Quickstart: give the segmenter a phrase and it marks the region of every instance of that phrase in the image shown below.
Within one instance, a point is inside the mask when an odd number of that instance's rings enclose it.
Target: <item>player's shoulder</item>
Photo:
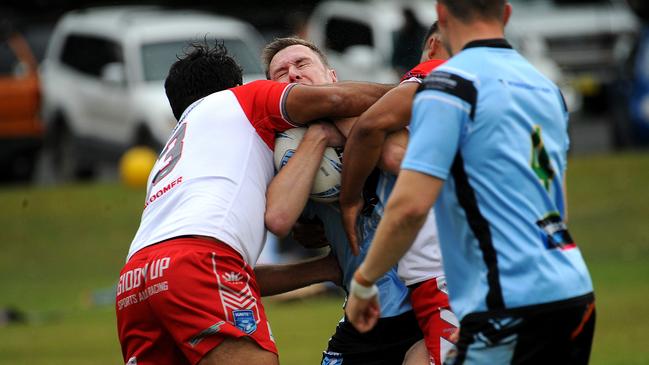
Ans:
[[[422,80],[431,72],[436,68],[443,64],[446,60],[436,59],[432,59],[420,63],[404,74],[401,79],[401,83],[416,80]]]
[[[279,103],[294,84],[285,83],[268,80],[256,80],[239,86],[228,89],[228,91],[234,94],[241,105],[247,110],[254,107],[258,107],[262,105],[273,105],[277,108],[279,108]]]
[[[418,93],[429,91],[437,91],[452,95],[465,99],[470,95],[474,97],[477,92],[476,87],[477,76],[470,70],[460,67],[455,63],[449,62],[439,67],[430,73],[423,81],[418,90]]]
[[[270,87],[274,85],[280,84],[281,83],[275,81],[269,80],[265,80],[261,79],[263,80],[257,80],[246,83],[245,84],[236,86],[229,89],[231,91],[236,92],[234,93],[241,91],[247,91],[264,88]]]

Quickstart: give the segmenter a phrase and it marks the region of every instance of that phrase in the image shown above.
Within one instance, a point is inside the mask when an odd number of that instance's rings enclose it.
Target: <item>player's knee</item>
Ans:
[[[425,344],[424,340],[420,340],[411,346],[405,355],[403,365],[430,365],[430,359],[428,351]]]

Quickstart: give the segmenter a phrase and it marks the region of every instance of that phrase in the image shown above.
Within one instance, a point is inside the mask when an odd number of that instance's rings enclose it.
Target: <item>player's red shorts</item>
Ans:
[[[117,291],[116,306],[118,334],[122,349],[124,360],[127,364],[197,364],[206,353],[227,339],[248,336],[264,349],[277,354],[277,351],[261,301],[253,271],[236,251],[224,243],[198,238],[178,238],[144,248],[131,257],[121,272]]]
[[[449,337],[458,329],[458,324],[456,316],[451,312],[446,291],[446,284],[444,275],[436,278],[432,278],[421,283],[412,286],[410,297],[412,307],[421,329],[424,335],[424,338],[430,357],[431,364],[436,365],[442,364],[446,353],[454,346]]]

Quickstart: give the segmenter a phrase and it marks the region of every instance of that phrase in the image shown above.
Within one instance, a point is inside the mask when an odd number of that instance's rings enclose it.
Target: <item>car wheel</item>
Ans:
[[[19,182],[28,182],[32,180],[34,174],[36,162],[38,155],[38,149],[33,149],[21,155],[16,158],[12,165],[13,180]]]
[[[82,165],[80,157],[82,153],[74,136],[68,128],[64,124],[60,124],[58,128],[54,131],[53,140],[51,146],[52,163],[54,175],[58,181],[85,180],[92,178],[94,175],[94,171],[90,166]]]
[[[156,140],[153,135],[147,127],[142,124],[136,131],[133,146],[144,146],[149,147],[155,151],[159,151],[162,146]]]

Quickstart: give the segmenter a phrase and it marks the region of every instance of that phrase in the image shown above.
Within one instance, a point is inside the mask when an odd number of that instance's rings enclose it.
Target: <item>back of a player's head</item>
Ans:
[[[501,20],[504,12],[507,1],[505,0],[438,0],[438,2],[444,5],[448,10],[452,16],[464,22],[470,22],[476,20]]]
[[[242,69],[229,54],[223,43],[217,42],[211,47],[206,40],[191,43],[184,56],[173,64],[165,81],[165,91],[175,117],[179,119],[186,108],[197,100],[213,93],[237,86],[242,84]]]
[[[314,44],[306,40],[296,37],[287,37],[283,38],[276,38],[265,47],[262,52],[262,59],[265,69],[266,77],[270,80],[269,68],[271,62],[277,53],[291,46],[299,45],[307,47],[317,55],[325,67],[329,67],[327,59],[324,53]]]

